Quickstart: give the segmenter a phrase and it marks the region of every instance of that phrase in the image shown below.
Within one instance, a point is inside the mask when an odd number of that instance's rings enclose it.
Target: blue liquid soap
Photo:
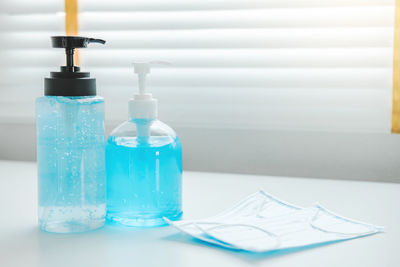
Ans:
[[[73,97],[48,96],[38,98],[36,102],[38,183],[39,209],[38,208],[39,225],[42,230],[50,232],[64,233],[89,231],[100,227],[105,223],[105,201],[106,194],[105,159],[104,108],[104,100],[100,97]]]
[[[139,92],[128,101],[128,110],[129,120],[123,123],[111,132],[107,142],[106,151],[107,195],[107,220],[113,223],[131,226],[148,227],[165,225],[166,223],[163,217],[173,220],[180,218],[181,214],[182,162],[181,144],[175,132],[167,125],[158,120],[157,101],[146,89],[146,75],[150,73],[150,65],[156,62],[135,62],[134,71],[138,76]]]
[[[164,217],[172,220],[177,219],[181,216],[182,158],[180,141],[172,129],[165,124],[157,120],[145,119],[133,119],[124,123],[113,131],[108,139],[106,149],[107,191],[107,219],[114,223],[130,226],[138,226],[147,227],[165,225]]]

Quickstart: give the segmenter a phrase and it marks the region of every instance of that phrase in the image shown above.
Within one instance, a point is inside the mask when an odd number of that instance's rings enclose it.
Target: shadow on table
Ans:
[[[104,254],[107,250],[107,241],[99,231],[94,231],[83,234],[57,234],[44,232],[40,230],[38,226],[28,227],[14,231],[2,237],[3,241],[7,246],[1,251],[8,256],[8,260],[12,261],[14,266],[26,266],[28,262],[30,267],[40,267],[55,266],[55,261],[57,266],[77,266],[83,257],[91,257],[94,261],[93,266],[100,266],[100,260],[96,260],[99,254]],[[92,251],[88,248],[88,244],[83,241],[89,238],[95,246],[96,250]],[[64,262],[59,263],[60,259]],[[73,257],[70,255],[76,255]]]
[[[331,241],[314,244],[308,245],[301,247],[272,250],[267,252],[253,252],[237,249],[233,249],[225,247],[220,246],[188,236],[177,233],[166,237],[163,239],[170,241],[176,242],[189,243],[196,246],[201,246],[211,248],[215,248],[226,253],[236,256],[244,260],[249,261],[255,261],[278,257],[299,252],[311,249],[325,246],[360,238],[361,237],[357,237],[349,239]]]
[[[90,258],[95,266],[110,265],[107,263],[115,263],[115,258],[129,258],[142,259],[142,262],[146,262],[149,258],[153,256],[154,250],[158,253],[164,253],[162,256],[172,262],[176,259],[175,250],[167,250],[168,242],[175,242],[195,247],[212,249],[247,262],[266,260],[300,252],[305,250],[312,249],[348,240],[333,241],[305,246],[303,247],[269,251],[264,253],[257,253],[240,250],[231,249],[208,243],[180,233],[175,233],[173,228],[168,227],[144,229],[115,227],[107,226],[98,230],[81,234],[55,234],[43,232],[36,227],[32,227],[26,228],[22,231],[15,232],[2,237],[4,242],[8,246],[2,251],[8,254],[14,254],[15,258],[22,263],[27,261],[32,263],[31,266],[53,266],[54,262],[58,260],[63,259],[64,266],[74,266],[80,263],[80,259],[85,258]],[[168,241],[166,242],[154,242],[159,240]]]

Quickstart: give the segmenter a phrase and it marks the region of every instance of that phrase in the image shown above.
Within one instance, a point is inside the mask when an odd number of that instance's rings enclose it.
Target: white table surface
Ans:
[[[253,254],[242,252],[236,252],[206,245],[180,233],[170,227],[143,229],[106,226],[99,230],[83,234],[52,234],[39,231],[37,224],[36,189],[36,164],[23,162],[0,161],[0,266],[39,266],[43,267],[82,266],[86,267],[95,266],[133,266],[137,267],[148,266],[178,267],[215,266],[326,266],[400,266],[400,184],[345,181],[276,177],[190,172],[184,172],[183,200],[184,218],[189,219],[201,218],[213,215],[233,205],[238,201],[261,188],[268,192],[294,204],[306,206],[318,201],[328,208],[344,216],[379,225],[385,226],[385,233],[286,254]]]

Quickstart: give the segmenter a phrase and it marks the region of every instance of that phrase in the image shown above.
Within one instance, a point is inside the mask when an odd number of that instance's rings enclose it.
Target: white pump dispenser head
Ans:
[[[129,117],[132,119],[153,119],[157,118],[158,113],[157,104],[157,99],[153,99],[152,94],[146,92],[146,75],[150,73],[150,66],[153,64],[171,64],[167,62],[157,61],[151,62],[133,62],[134,68],[134,72],[138,75],[139,93],[134,95],[129,101],[128,106]]]

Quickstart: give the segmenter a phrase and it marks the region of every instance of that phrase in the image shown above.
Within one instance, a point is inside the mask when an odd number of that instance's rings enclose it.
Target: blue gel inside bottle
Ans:
[[[38,186],[39,205],[38,209],[39,225],[42,230],[50,232],[63,233],[72,233],[88,231],[101,227],[105,221],[106,206],[105,147],[104,120],[104,101],[102,97],[95,96],[91,97],[76,97],[47,96],[38,98],[36,102],[37,142]]]
[[[181,145],[179,139],[171,128],[158,120],[132,119],[122,124],[112,132],[107,141],[106,150],[107,192],[107,218],[110,222],[130,226],[136,226],[147,227],[165,225],[164,217],[172,220],[177,219],[181,216],[182,158]]]

